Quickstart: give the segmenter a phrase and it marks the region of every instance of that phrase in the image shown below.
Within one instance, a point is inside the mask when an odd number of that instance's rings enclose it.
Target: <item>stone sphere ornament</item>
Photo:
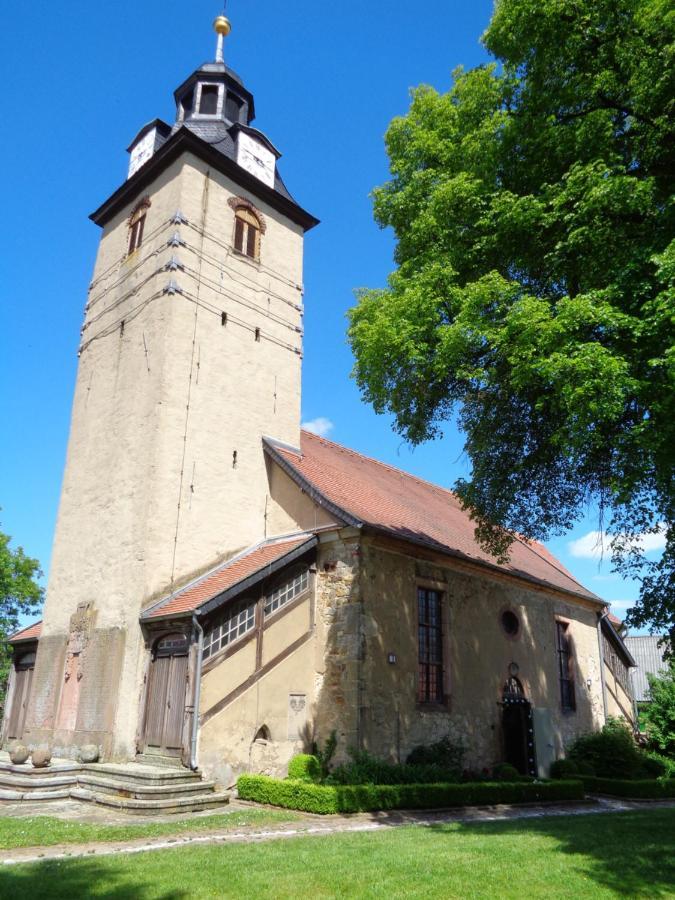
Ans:
[[[52,755],[50,750],[45,748],[34,750],[32,754],[32,763],[34,768],[47,768],[50,764]]]
[[[28,759],[30,755],[29,749],[25,745],[18,743],[10,747],[9,754],[12,764],[19,765],[24,764]]]
[[[97,762],[99,758],[99,748],[93,744],[85,744],[80,749],[79,756],[81,763],[88,764]]]

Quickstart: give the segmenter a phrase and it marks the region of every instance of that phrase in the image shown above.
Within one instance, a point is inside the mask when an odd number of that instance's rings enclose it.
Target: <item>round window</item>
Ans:
[[[516,614],[510,610],[507,610],[502,613],[501,620],[502,626],[506,634],[510,636],[514,636],[518,633],[520,625],[519,620]]]

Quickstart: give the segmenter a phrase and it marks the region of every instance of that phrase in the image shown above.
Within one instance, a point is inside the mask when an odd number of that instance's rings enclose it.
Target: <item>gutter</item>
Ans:
[[[192,621],[198,636],[197,643],[197,659],[195,669],[195,681],[193,699],[193,715],[190,754],[190,768],[194,771],[198,769],[197,758],[197,747],[199,724],[199,712],[203,655],[204,631],[198,620],[196,612],[193,612]]]
[[[598,615],[597,629],[600,660],[600,669],[602,692],[604,716],[606,723],[608,716],[607,691],[604,672],[605,664],[602,634],[602,623],[608,614],[606,605]]]

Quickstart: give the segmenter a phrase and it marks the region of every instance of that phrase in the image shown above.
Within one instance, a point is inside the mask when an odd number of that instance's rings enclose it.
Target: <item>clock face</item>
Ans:
[[[240,132],[237,141],[237,163],[247,171],[255,176],[269,186],[274,188],[276,157],[263,144],[244,132]]]
[[[154,154],[156,139],[156,129],[152,128],[131,150],[128,177],[130,177]]]

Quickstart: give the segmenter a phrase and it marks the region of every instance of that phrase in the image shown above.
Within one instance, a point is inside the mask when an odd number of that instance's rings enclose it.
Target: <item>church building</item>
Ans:
[[[43,621],[13,635],[14,662],[2,735],[4,747],[17,740],[75,760],[84,745],[96,744],[102,761],[176,762],[228,785],[243,770],[283,775],[291,756],[336,731],[339,760],[356,747],[386,759],[403,761],[412,748],[448,736],[465,747],[467,767],[479,770],[507,759],[524,773],[544,773],[574,735],[602,726],[626,677],[606,678],[608,652],[619,669],[633,663],[600,601],[537,542],[515,541],[507,564],[496,561],[475,542],[473,524],[453,493],[301,429],[301,370],[303,354],[303,240],[319,222],[289,192],[279,172],[280,150],[255,124],[254,96],[224,61],[223,46],[230,22],[218,16],[216,59],[193,72],[175,91],[176,117],[172,125],[154,118],[131,141],[128,179],[90,216],[102,232],[85,311],[68,449]],[[633,712],[628,692],[619,705],[629,719]]]

